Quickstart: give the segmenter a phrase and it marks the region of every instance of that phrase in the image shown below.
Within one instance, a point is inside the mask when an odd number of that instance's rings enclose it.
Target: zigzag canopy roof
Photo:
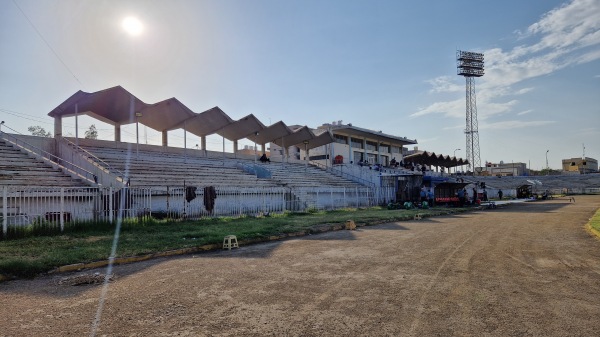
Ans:
[[[419,151],[419,152],[405,156],[404,155],[403,162],[411,162],[441,167],[446,167],[446,168],[464,165],[468,164],[468,161],[461,158],[451,157],[447,155],[436,155],[435,152]]]
[[[123,125],[137,122],[161,132],[182,129],[201,137],[213,134],[218,134],[232,141],[247,138],[262,144],[292,136],[289,140],[284,141],[289,146],[317,137],[305,126],[300,132],[294,132],[281,121],[267,127],[252,114],[235,121],[218,107],[214,107],[201,113],[196,113],[175,98],[171,98],[152,104],[147,104],[120,86],[118,86],[91,93],[78,91],[50,112],[48,115],[55,118],[62,117],[71,117],[77,114],[85,114],[112,125]]]
[[[292,133],[293,132],[286,124],[281,121],[275,123],[270,126],[263,129],[257,134],[253,134],[246,138],[259,144],[264,144],[276,139],[280,139]]]
[[[264,129],[266,127],[253,115],[251,114],[227,125],[218,131],[217,130],[217,134],[232,141],[239,139],[245,138],[258,132]]]
[[[279,146],[286,146],[286,147],[294,145],[304,150],[305,145],[304,142],[307,141],[306,147],[310,149],[330,143],[334,141],[333,137],[330,132],[323,132],[317,136],[311,129],[306,126],[302,126],[297,128],[290,134],[271,141]]]
[[[76,113],[85,114],[107,123],[114,125],[130,124],[135,122],[135,112],[140,112],[149,105],[137,98],[120,86],[119,86],[91,93],[84,92],[80,90],[66,100],[48,114],[51,117],[74,117]]]
[[[168,130],[184,129],[196,135],[201,137],[214,134],[219,130],[232,123],[234,121],[218,107],[214,107],[201,113],[197,114],[190,118],[185,120],[179,124],[176,125]]]
[[[305,145],[308,150],[315,148],[334,142],[334,139],[331,133],[332,132],[326,131],[322,132],[319,134],[317,134],[318,130],[313,131],[314,136],[313,138],[309,139],[307,144],[302,143],[296,144],[295,145],[303,150]]]

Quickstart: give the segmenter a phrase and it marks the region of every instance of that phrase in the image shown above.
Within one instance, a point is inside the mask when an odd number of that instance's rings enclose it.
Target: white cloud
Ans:
[[[514,93],[517,95],[521,95],[529,92],[535,89],[531,87],[528,88],[524,88],[519,90]]]
[[[479,129],[510,129],[541,126],[556,123],[556,121],[525,121],[511,120],[509,121],[503,121],[492,123],[480,123]]]
[[[524,115],[529,113],[533,111],[533,109],[528,109],[530,110],[527,110],[517,113],[517,115]]]
[[[410,115],[411,118],[419,117],[433,113],[442,113],[448,117],[461,117],[465,115],[465,103],[464,99],[454,100],[456,101],[442,102],[436,102],[425,108],[422,108],[418,111]]]
[[[436,78],[428,81],[427,82],[433,87],[429,91],[433,93],[448,92],[459,92],[465,90],[464,85],[459,85],[453,81],[451,79],[449,76],[440,76]]]
[[[511,110],[518,102],[517,100],[511,100],[511,101],[500,103],[485,101],[477,105],[478,111],[478,115],[479,119],[485,119],[491,116],[505,113]],[[465,113],[466,115],[466,110]]]
[[[595,75],[594,78],[600,78],[600,75]]]
[[[568,66],[587,63],[600,59],[600,0],[574,0],[548,12],[538,21],[529,26],[524,34],[519,29],[514,32],[521,42],[533,40],[528,44],[523,44],[506,51],[499,48],[485,50],[486,75],[477,80],[477,105],[482,117],[505,113],[514,108],[519,101],[511,100],[503,103],[497,101],[502,97],[523,95],[534,89],[530,87],[515,90],[511,87],[528,79],[550,74]],[[436,102],[413,113],[410,117],[417,117],[435,113],[450,117],[464,117],[464,98],[459,101]],[[450,77],[442,76],[429,81],[432,86],[431,93],[448,92],[457,92],[462,89],[457,77],[452,83]]]

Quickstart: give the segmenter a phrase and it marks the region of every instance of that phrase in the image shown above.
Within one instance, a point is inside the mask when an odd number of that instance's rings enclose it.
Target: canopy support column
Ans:
[[[368,162],[367,149],[367,147],[366,138],[363,138],[363,160],[366,164]]]
[[[58,116],[54,117],[54,133],[55,137],[62,137],[62,116]]]
[[[78,104],[75,104],[75,143],[78,148],[78,146],[78,111]]]
[[[117,124],[118,125],[114,125],[114,139],[116,142],[120,142],[121,140],[121,125]]]
[[[222,152],[223,162],[223,166],[225,166],[225,137],[222,137]]]
[[[349,156],[348,154],[348,163],[353,163],[353,154],[352,147],[351,136],[348,136]]]
[[[162,146],[168,146],[168,132],[166,131],[162,131]]]

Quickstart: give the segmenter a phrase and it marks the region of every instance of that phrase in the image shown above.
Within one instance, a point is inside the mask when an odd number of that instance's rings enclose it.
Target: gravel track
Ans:
[[[360,228],[356,231],[339,231],[244,247],[234,250],[161,259],[114,267],[115,280],[105,288],[101,285],[69,286],[56,281],[69,275],[58,275],[0,283],[0,336],[90,336],[102,293],[107,290],[95,336],[521,336],[600,336],[600,241],[585,231],[584,225],[600,206],[600,196],[579,196],[576,203],[558,200],[509,205],[505,208]]]

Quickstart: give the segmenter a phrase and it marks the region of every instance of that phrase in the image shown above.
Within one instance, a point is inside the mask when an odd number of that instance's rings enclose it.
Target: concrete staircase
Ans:
[[[74,187],[89,186],[84,181],[77,179],[73,179],[70,175],[63,173],[59,168],[54,168],[40,160],[34,158],[25,152],[0,139],[0,185],[9,186],[63,187]]]

